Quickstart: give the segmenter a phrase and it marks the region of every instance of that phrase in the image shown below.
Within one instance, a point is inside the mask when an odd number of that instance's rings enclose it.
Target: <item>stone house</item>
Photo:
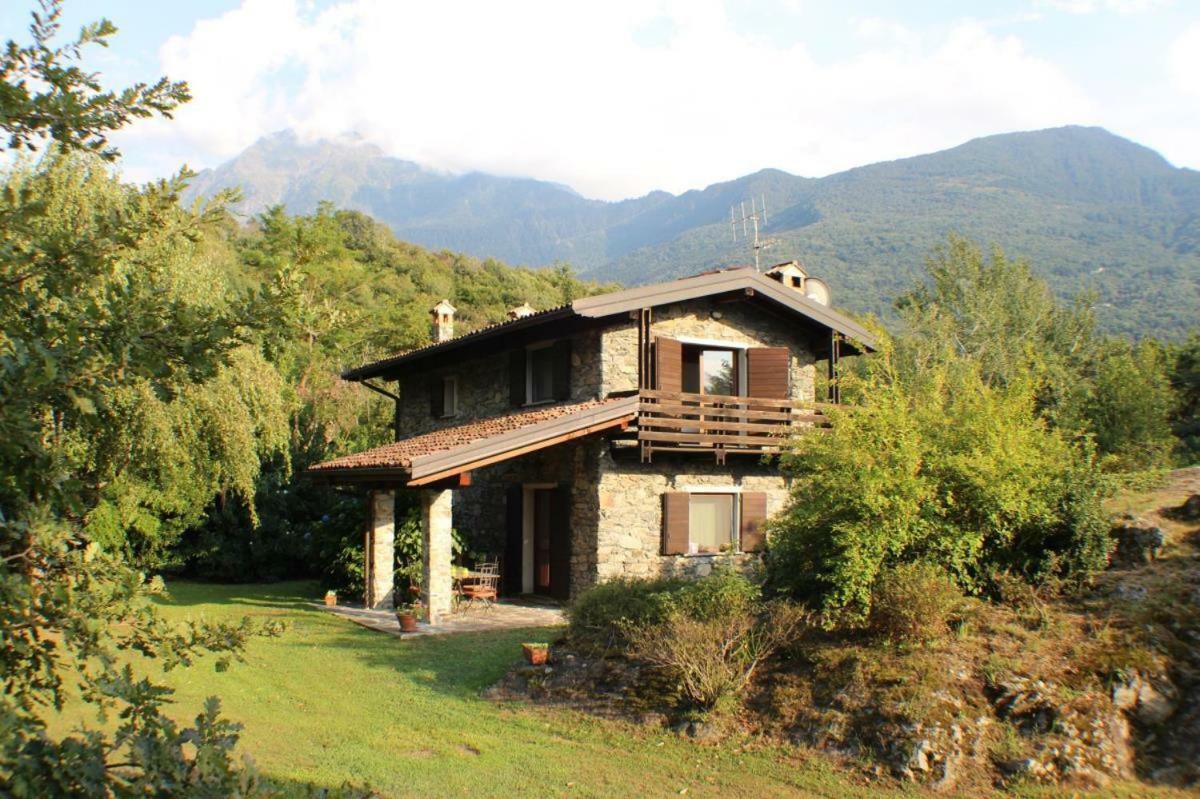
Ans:
[[[771,457],[785,438],[827,423],[814,394],[818,368],[827,371],[830,401],[835,401],[839,357],[870,350],[874,340],[863,327],[827,306],[828,289],[793,262],[761,274],[750,268],[737,268],[585,298],[551,309],[514,308],[506,322],[454,336],[454,305],[444,300],[434,310],[433,343],[349,371],[342,375],[395,399],[396,442],[313,466],[312,479],[369,489],[371,516],[367,537],[367,603],[380,608],[391,605],[395,491],[420,490],[425,547],[424,600],[433,625],[451,608],[451,528],[469,537],[476,549],[495,552],[502,563],[502,587],[507,594],[538,593],[566,600],[598,581],[613,577],[708,573],[719,562],[743,564],[763,546],[762,523],[787,499],[788,483]]]

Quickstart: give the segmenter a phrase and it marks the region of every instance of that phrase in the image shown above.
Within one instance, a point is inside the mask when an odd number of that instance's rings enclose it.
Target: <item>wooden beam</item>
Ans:
[[[468,487],[472,485],[472,477],[471,472],[467,471],[446,478],[432,483],[422,483],[420,487],[431,489],[458,489]]]

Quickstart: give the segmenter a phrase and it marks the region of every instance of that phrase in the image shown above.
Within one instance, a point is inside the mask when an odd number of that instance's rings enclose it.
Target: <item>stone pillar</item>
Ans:
[[[427,612],[429,625],[437,625],[451,612],[452,596],[451,564],[452,560],[452,491],[427,489],[421,491],[422,519],[422,528],[424,543],[422,598]]]
[[[395,547],[394,541],[395,519],[395,491],[372,491],[369,500],[371,518],[367,545],[369,549],[367,556],[368,572],[366,576],[367,586],[366,601],[369,608],[390,609],[394,607],[393,593],[394,589]]]

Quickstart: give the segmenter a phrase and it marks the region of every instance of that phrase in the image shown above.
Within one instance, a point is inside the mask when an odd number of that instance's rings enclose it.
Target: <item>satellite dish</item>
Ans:
[[[830,290],[828,285],[823,280],[813,277],[808,277],[804,282],[804,293],[807,298],[824,306],[830,305]]]

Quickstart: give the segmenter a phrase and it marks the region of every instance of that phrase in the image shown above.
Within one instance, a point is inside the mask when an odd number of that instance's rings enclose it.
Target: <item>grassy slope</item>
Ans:
[[[290,627],[281,638],[253,641],[246,662],[219,674],[205,664],[167,674],[166,681],[177,688],[180,717],[191,717],[209,693],[221,696],[226,714],[245,725],[242,747],[268,776],[289,782],[310,782],[327,786],[366,781],[389,796],[672,796],[687,788],[687,796],[867,796],[873,793],[836,775],[823,760],[767,749],[744,752],[737,746],[704,750],[663,732],[651,732],[562,710],[499,706],[478,697],[480,690],[497,680],[518,654],[521,640],[551,640],[553,630],[401,640],[366,630],[307,605],[305,597],[315,597],[314,586],[293,583],[262,586],[220,586],[179,583],[172,586],[173,600],[165,609],[171,617],[270,616],[286,620]]]
[[[837,773],[826,758],[799,750],[736,742],[713,748],[695,745],[669,734],[546,707],[503,706],[478,698],[479,691],[497,680],[518,653],[521,640],[551,640],[553,629],[400,641],[362,628],[306,604],[316,587],[301,583],[260,586],[221,586],[178,583],[165,612],[171,617],[270,616],[286,620],[290,628],[279,638],[253,641],[246,661],[218,674],[207,663],[167,674],[167,682],[178,689],[179,716],[192,716],[209,693],[221,695],[227,715],[245,724],[243,746],[267,775],[284,782],[335,786],[347,781],[368,782],[389,796],[670,796],[754,796],[849,797],[926,795],[884,784],[867,785],[847,772]],[[1105,796],[1145,796],[1144,786],[1133,785],[1111,789]],[[80,707],[68,708],[67,717],[75,720]],[[1154,796],[1180,795],[1152,790]]]

